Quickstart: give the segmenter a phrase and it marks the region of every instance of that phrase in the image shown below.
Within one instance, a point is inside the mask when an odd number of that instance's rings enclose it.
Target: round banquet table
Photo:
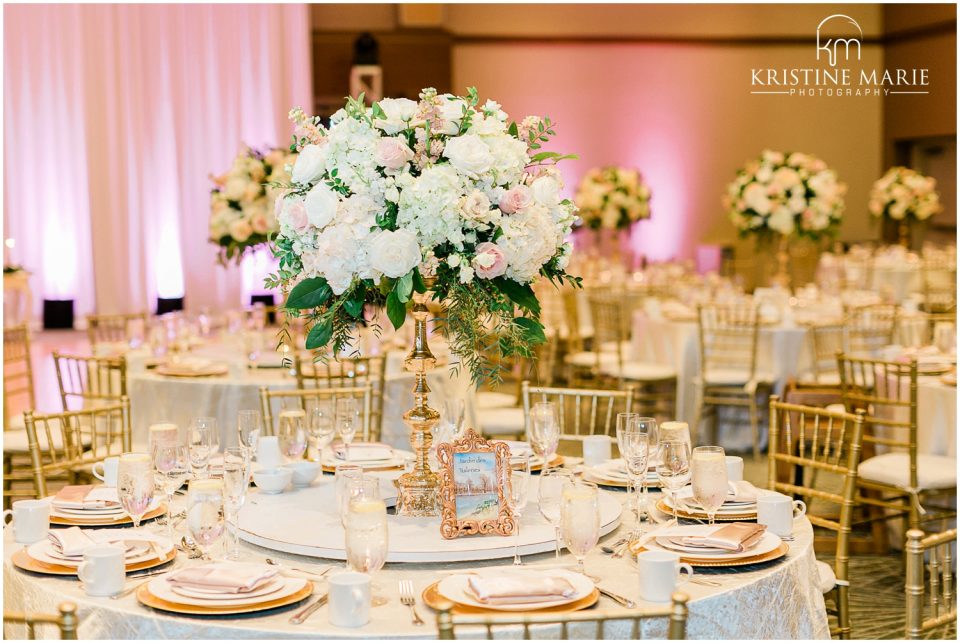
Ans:
[[[144,368],[144,355],[132,355],[128,358],[127,389],[131,405],[132,441],[135,449],[146,449],[148,440],[148,426],[161,422],[172,422],[182,428],[189,426],[194,418],[205,416],[217,418],[221,433],[221,448],[237,445],[235,422],[240,409],[261,409],[259,390],[263,385],[275,390],[296,389],[296,378],[286,369],[280,368],[281,358],[276,354],[267,354],[261,360],[262,367],[250,370],[241,356],[243,348],[224,341],[212,341],[190,353],[190,358],[200,358],[228,365],[229,373],[221,376],[201,377],[176,377],[160,375]],[[381,440],[397,448],[409,448],[409,430],[401,418],[414,404],[413,394],[414,374],[403,370],[404,350],[387,351],[386,375]],[[462,369],[456,374],[445,363],[428,373],[431,406],[442,409],[443,400],[458,398],[465,400],[465,421],[467,426],[476,426],[474,402],[475,396],[468,372]]]
[[[299,606],[239,617],[189,617],[160,612],[140,605],[133,593],[116,600],[85,596],[76,578],[43,576],[13,568],[9,557],[20,547],[13,542],[12,533],[4,531],[4,609],[54,612],[58,603],[66,599],[78,603],[80,616],[79,637],[83,639],[323,639],[436,638],[435,615],[418,599],[421,591],[447,573],[511,563],[509,559],[463,563],[390,564],[373,576],[388,604],[371,609],[372,621],[358,629],[337,628],[329,623],[327,606],[322,607],[302,625],[290,625],[288,619]],[[829,631],[823,598],[818,586],[811,524],[802,516],[794,524],[795,539],[786,558],[735,572],[729,569],[697,571],[722,584],[718,587],[689,583],[682,588],[691,597],[687,637],[693,639],[829,639]],[[598,547],[586,559],[587,572],[599,576],[604,588],[635,599],[639,590],[635,565],[627,557],[616,559],[602,553]],[[241,542],[242,559],[261,562],[266,556],[286,564],[321,571],[325,565],[341,563],[283,553]],[[413,581],[419,610],[427,625],[413,626],[408,608],[400,603],[397,584],[400,579]],[[629,638],[629,621],[611,621],[605,625],[604,638]],[[641,638],[666,638],[665,619],[650,620]],[[553,553],[524,556],[527,564],[548,565],[553,562]],[[633,522],[627,517],[622,525],[602,541],[610,544],[621,537]],[[585,629],[570,629],[569,638],[595,638],[593,623]],[[23,636],[22,627],[5,625],[5,635],[16,638]],[[524,512],[523,525],[543,520],[536,511]],[[606,610],[624,609],[602,596],[597,607]],[[460,628],[457,633],[466,638],[478,638],[482,631]],[[535,632],[534,638],[557,638],[559,631]],[[180,556],[175,564],[178,568],[197,563]],[[504,631],[503,638],[519,638],[521,631]],[[307,528],[341,529],[336,525],[303,525]],[[561,564],[572,565],[575,560],[564,552]],[[315,484],[332,484],[332,476],[326,476]],[[251,488],[250,502],[257,502],[258,492]],[[640,601],[639,610],[652,605]],[[501,537],[508,545],[512,537]],[[51,634],[41,628],[39,634]]]

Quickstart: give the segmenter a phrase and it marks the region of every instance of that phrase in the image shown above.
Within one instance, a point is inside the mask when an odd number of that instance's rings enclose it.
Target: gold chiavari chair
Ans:
[[[836,532],[836,553],[833,567],[817,561],[821,591],[835,600],[839,626],[832,632],[844,639],[850,638],[849,592],[848,566],[849,560],[849,544],[857,493],[857,479],[863,436],[863,413],[852,414],[815,407],[784,403],[772,395],[770,406],[770,440],[768,464],[768,488],[788,495],[804,497],[808,506],[807,517],[813,525]],[[842,477],[842,490],[837,493],[814,486],[817,473],[828,473]],[[835,512],[818,510],[822,503],[839,507],[839,517]],[[785,465],[792,474],[784,475]]]
[[[69,355],[54,351],[53,356],[62,403],[63,410],[93,407],[98,405],[114,403],[126,394],[126,370],[124,357],[97,357]]]
[[[866,449],[882,450],[886,452],[865,457],[860,467],[858,483],[863,490],[872,493],[858,497],[858,502],[882,510],[880,517],[883,521],[906,516],[908,529],[918,529],[923,521],[955,516],[955,509],[922,505],[921,500],[927,497],[956,495],[956,458],[918,453],[918,407],[917,398],[918,376],[916,359],[906,362],[891,362],[873,359],[850,357],[842,353],[837,356],[843,401],[847,412],[864,410],[868,427],[863,440]],[[875,530],[875,538],[887,542],[882,522],[874,521],[881,529]]]
[[[354,357],[345,357],[334,360],[305,360],[301,353],[294,353],[294,363],[298,389],[345,388],[370,386],[372,390],[372,399],[370,409],[370,423],[374,441],[379,439],[382,428],[384,397],[386,382],[386,356]]]
[[[810,327],[809,333],[813,355],[813,360],[809,380],[800,379],[799,384],[821,387],[826,386],[839,386],[839,374],[836,368],[836,354],[843,350],[844,329],[842,325],[815,325]]]
[[[454,603],[446,601],[439,606],[437,617],[438,640],[456,640],[459,628],[467,629],[469,638],[477,638],[481,627],[484,639],[507,638],[529,640],[534,639],[533,633],[544,630],[544,638],[567,640],[572,637],[599,640],[607,639],[605,627],[619,631],[629,626],[629,637],[625,631],[614,637],[635,640],[643,638],[664,638],[665,633],[668,640],[685,640],[688,615],[688,595],[677,592],[672,595],[671,604],[663,607],[631,612],[586,610],[564,614],[544,614],[484,616],[480,615],[454,615]],[[661,629],[654,629],[657,620],[668,620]],[[512,633],[522,628],[522,638]],[[652,635],[646,635],[646,628],[652,630]],[[559,638],[554,632],[559,627]]]
[[[113,455],[118,455],[131,450],[130,406],[128,397],[124,396],[117,403],[88,409],[50,414],[38,414],[28,411],[24,414],[27,438],[38,499],[47,496],[47,479],[52,476],[79,471],[87,471],[96,462]]]
[[[890,304],[872,304],[851,309],[846,313],[844,321],[845,336],[844,341],[844,352],[860,355],[874,355],[880,350],[894,343],[898,320],[898,309],[896,305]]]
[[[754,304],[712,305],[698,307],[698,320],[700,363],[700,373],[698,379],[698,410],[692,430],[699,432],[700,423],[706,413],[711,411],[716,415],[717,407],[747,407],[752,431],[754,459],[759,458],[760,441],[758,396],[772,386],[773,376],[759,371],[757,367],[757,352],[759,333],[759,322],[758,311]],[[716,417],[714,424],[714,434],[709,444],[717,444],[718,422]]]
[[[331,410],[335,409],[337,399],[352,399],[356,401],[361,424],[354,439],[364,442],[374,441],[374,436],[371,424],[373,388],[368,384],[364,386],[342,387],[271,391],[268,387],[260,387],[261,410],[267,435],[277,435],[274,420],[284,409],[292,407],[306,412],[312,404],[323,402],[331,404]]]
[[[4,611],[3,621],[5,625],[9,623],[14,624],[24,624],[26,628],[26,640],[36,640],[36,626],[43,624],[53,625],[58,628],[61,640],[78,640],[77,630],[79,622],[76,605],[71,602],[63,602],[58,605],[58,615],[33,613],[14,611]]]
[[[561,297],[563,306],[566,334],[566,341],[563,359],[565,374],[565,383],[569,386],[577,386],[595,379],[595,370],[598,359],[594,352],[597,347],[593,346],[593,331],[592,326],[587,325],[580,312],[580,290],[568,286],[561,289]]]
[[[36,407],[29,333],[27,324],[3,328],[3,413],[4,429],[23,428],[19,420],[23,418],[17,412],[17,408],[32,409]]]
[[[926,536],[921,530],[909,530],[906,535],[905,555],[906,559],[906,638],[921,639],[924,633],[957,621],[955,573],[953,569],[956,557],[957,528]],[[929,555],[929,594],[924,579],[924,558]],[[929,601],[929,607],[925,610],[925,593]],[[925,618],[925,611],[930,615]]]
[[[932,259],[928,258],[923,261],[921,270],[922,274],[923,298],[922,310],[929,313],[956,312],[957,267],[945,258]]]
[[[873,288],[874,259],[871,252],[854,253],[852,251],[843,257],[843,275],[842,290],[869,290]]]
[[[563,388],[531,386],[526,380],[522,385],[523,408],[525,429],[529,426],[531,407],[538,402],[554,402],[557,408],[562,440],[579,440],[586,436],[601,434],[615,437],[617,415],[621,412],[631,412],[635,396],[634,385],[630,385],[624,390]]]
[[[138,313],[118,314],[86,315],[88,339],[92,349],[102,343],[125,342],[128,338],[128,330],[131,323],[140,323],[145,334],[149,319],[149,312],[136,312]]]

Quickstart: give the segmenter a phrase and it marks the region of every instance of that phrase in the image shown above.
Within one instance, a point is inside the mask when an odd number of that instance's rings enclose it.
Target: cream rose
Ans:
[[[395,231],[381,231],[371,240],[369,248],[370,266],[388,277],[399,278],[406,274],[420,263],[422,259],[420,248],[415,234],[409,230],[403,229]]]
[[[241,200],[244,196],[249,182],[244,177],[238,176],[233,176],[228,178],[224,186],[223,193],[228,200],[235,201]]]
[[[319,179],[325,170],[326,154],[325,146],[311,144],[306,146],[301,150],[293,167],[291,178],[292,182],[297,183],[311,183]]]
[[[494,162],[494,158],[480,137],[473,134],[451,138],[447,141],[443,154],[457,170],[471,177],[475,178],[489,170]]]
[[[247,241],[253,232],[251,225],[244,219],[239,219],[229,224],[229,233],[234,240],[240,243]]]
[[[330,223],[336,214],[339,203],[338,195],[323,183],[317,183],[307,194],[304,202],[309,222],[320,230]]]
[[[385,137],[380,139],[375,152],[374,157],[377,164],[389,170],[399,170],[407,163],[413,159],[414,155],[412,151],[401,137]]]
[[[531,185],[531,189],[534,200],[542,205],[549,207],[555,207],[559,202],[559,182],[554,178],[550,176],[543,176],[535,180]]]
[[[501,276],[506,272],[507,264],[505,255],[501,249],[495,243],[487,242],[483,242],[476,247],[476,255],[473,260],[472,264],[477,276],[486,279],[491,279]]]
[[[401,131],[408,128],[411,121],[415,115],[418,107],[417,102],[404,98],[385,98],[378,102],[386,117],[385,119],[376,119],[373,124],[386,133],[390,135],[396,134]]]

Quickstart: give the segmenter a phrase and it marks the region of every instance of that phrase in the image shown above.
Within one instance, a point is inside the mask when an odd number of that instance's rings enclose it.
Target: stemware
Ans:
[[[221,537],[224,529],[224,498],[222,481],[211,479],[191,480],[188,486],[186,520],[190,533],[199,548],[212,546]]]
[[[649,434],[639,429],[642,425],[640,417],[630,419],[627,427],[622,430],[618,436],[619,445],[631,485],[634,491],[633,497],[636,521],[636,527],[631,536],[632,540],[639,538],[643,533],[640,507],[642,496],[642,488],[647,475],[649,455]]]
[[[726,465],[725,452],[723,448],[718,446],[701,446],[695,448],[692,453],[691,468],[693,496],[707,514],[709,524],[714,524],[717,511],[723,504],[728,492],[728,479]]]
[[[342,464],[338,464],[335,469],[334,486],[336,507],[337,513],[343,524],[343,517],[345,510],[346,502],[349,497],[351,484],[363,478],[363,470],[361,466],[355,464],[346,463]]]
[[[576,480],[564,485],[561,508],[561,521],[564,538],[568,550],[577,558],[577,571],[591,578],[595,581],[599,580],[585,573],[585,556],[598,544],[600,528],[599,493],[597,484]]]
[[[190,452],[190,462],[194,477],[200,479],[209,477],[209,459],[219,450],[219,432],[216,419],[211,417],[199,417],[194,420],[188,432],[188,444]]]
[[[225,543],[225,555],[227,559],[236,560],[240,558],[239,543],[239,513],[244,503],[249,485],[250,471],[250,464],[242,447],[230,447],[225,450],[223,460],[223,493],[224,517],[227,527],[228,537]]]
[[[529,439],[532,450],[543,459],[543,467],[546,469],[556,453],[560,437],[560,426],[556,404],[552,402],[540,402],[535,404],[531,411],[531,424],[529,434]]]
[[[308,415],[307,429],[311,440],[317,451],[317,459],[320,460],[324,449],[331,443],[335,435],[335,429],[332,409],[329,401],[318,401],[315,405],[311,406]]]
[[[539,477],[538,496],[539,512],[554,527],[555,533],[555,558],[560,559],[561,539],[561,509],[563,489],[565,485],[573,480],[573,475],[570,471],[558,468],[547,471],[543,471]]]
[[[634,420],[637,430],[647,434],[647,467],[651,468],[656,458],[657,452],[659,434],[658,423],[656,419],[652,417],[644,417],[640,416]],[[638,517],[646,518],[648,515],[648,480],[646,471],[640,479],[641,488],[637,506]]]
[[[640,415],[636,413],[618,413],[616,421],[616,432],[618,448],[622,459],[625,448],[622,440],[622,436],[624,432],[636,418]],[[632,481],[628,475],[628,486],[627,491],[628,495],[633,492]]]
[[[155,445],[152,453],[155,476],[155,485],[161,488],[166,495],[168,508],[172,506],[173,495],[188,478],[190,470],[190,458],[188,447],[183,444],[170,444],[162,443]],[[173,522],[168,515],[166,522],[167,536],[173,539]]]
[[[511,456],[510,460],[511,472],[510,484],[511,492],[510,505],[515,521],[515,552],[513,565],[523,565],[519,553],[520,527],[521,515],[527,503],[531,472],[531,457],[527,453]]]
[[[377,479],[366,478],[378,484],[369,489],[366,482],[350,496],[345,518],[345,550],[348,566],[350,570],[371,575],[383,568],[388,552],[388,532],[386,506],[379,496],[379,488]],[[372,605],[377,606],[386,604],[387,600],[378,594],[379,587],[375,584],[370,588],[374,590]]]
[[[262,420],[260,412],[255,410],[241,410],[238,414],[238,434],[240,445],[246,449],[247,458],[250,459],[256,451],[262,429]]]
[[[341,397],[336,400],[336,415],[338,430],[345,447],[345,460],[350,461],[349,448],[357,432],[358,416],[358,412],[355,398],[350,397]]]
[[[125,453],[121,455],[118,465],[117,486],[118,499],[123,508],[131,518],[135,529],[139,527],[141,519],[146,512],[153,499],[155,490],[155,482],[151,459],[147,453]]]
[[[305,424],[306,414],[302,409],[289,409],[280,412],[278,428],[278,440],[280,449],[283,456],[291,460],[301,460],[307,447],[307,436]]]
[[[263,348],[264,340],[262,332],[256,329],[244,331],[242,336],[243,340],[245,353],[248,361],[249,368],[256,369]]]
[[[658,451],[657,473],[662,487],[668,490],[671,496],[671,503],[673,510],[673,518],[677,520],[677,492],[690,481],[690,450],[687,442],[680,440],[661,440]]]

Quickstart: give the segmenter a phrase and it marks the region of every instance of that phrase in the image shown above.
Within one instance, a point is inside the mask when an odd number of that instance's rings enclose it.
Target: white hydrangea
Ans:
[[[501,228],[504,234],[497,241],[507,260],[508,265],[505,276],[521,283],[528,283],[537,277],[542,266],[552,258],[563,241],[562,236],[553,221],[549,210],[542,205],[534,204],[523,210],[501,220]]]
[[[397,220],[398,226],[413,229],[417,234],[422,248],[431,248],[445,242],[450,242],[456,247],[461,247],[464,239],[461,219],[458,210],[458,202],[465,191],[461,177],[451,165],[444,164],[426,168],[419,177],[407,176],[399,181],[403,183],[399,201],[399,208]]]
[[[329,172],[337,171],[336,178],[343,182],[355,193],[371,191],[371,178],[378,176],[375,158],[375,153],[380,137],[380,133],[365,122],[351,118],[346,118],[330,128],[326,150],[325,166]]]

